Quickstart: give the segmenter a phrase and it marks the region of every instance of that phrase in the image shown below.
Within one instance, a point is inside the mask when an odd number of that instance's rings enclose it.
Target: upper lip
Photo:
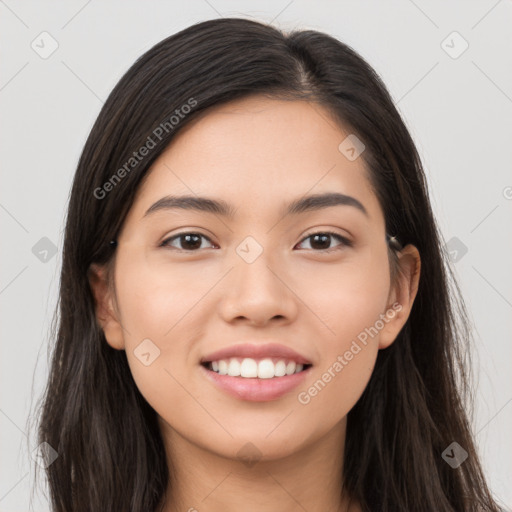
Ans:
[[[244,343],[230,346],[219,350],[202,357],[200,363],[210,362],[235,357],[259,359],[265,358],[278,357],[288,360],[292,360],[300,364],[312,364],[309,360],[294,350],[287,346],[275,343],[255,344]]]

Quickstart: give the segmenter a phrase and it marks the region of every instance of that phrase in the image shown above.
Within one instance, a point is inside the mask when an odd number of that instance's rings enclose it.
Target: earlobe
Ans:
[[[386,316],[389,320],[381,332],[379,340],[379,349],[386,348],[392,344],[405,324],[410,314],[417,292],[419,283],[421,264],[421,260],[419,252],[415,246],[409,244],[398,253],[399,263],[399,269],[391,288]]]
[[[102,330],[109,345],[113,348],[122,351],[125,347],[122,327],[117,314],[114,308],[112,294],[107,282],[106,275],[106,267],[95,264],[91,264],[88,273],[88,280],[94,297],[96,318],[99,325]]]

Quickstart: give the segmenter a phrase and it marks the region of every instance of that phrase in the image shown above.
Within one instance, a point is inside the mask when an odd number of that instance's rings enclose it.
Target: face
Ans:
[[[348,158],[338,147],[350,134],[332,120],[325,109],[313,103],[252,97],[214,108],[182,130],[154,164],[141,187],[119,235],[114,269],[115,293],[104,285],[104,268],[94,267],[96,277],[91,280],[98,303],[98,316],[110,346],[124,351],[139,391],[158,414],[162,428],[211,453],[236,459],[246,443],[252,443],[261,458],[283,457],[310,446],[343,423],[369,381],[379,349],[391,344],[407,319],[416,292],[419,269],[418,253],[408,245],[400,255],[401,275],[392,282],[383,213],[371,186],[363,158]],[[303,357],[311,366],[296,375],[252,380],[244,395],[226,391],[200,363],[212,353],[236,345],[264,346],[268,343],[283,345]],[[161,206],[150,208],[165,196],[209,198],[227,205],[231,213]],[[338,200],[319,205],[312,201],[288,213],[289,205],[312,195],[339,194]],[[245,377],[223,377],[222,381],[246,381]],[[273,383],[293,380],[281,388]],[[287,363],[295,357],[276,357]]]

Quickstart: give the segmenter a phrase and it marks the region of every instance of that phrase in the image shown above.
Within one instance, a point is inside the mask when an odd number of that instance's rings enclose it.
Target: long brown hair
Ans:
[[[328,35],[310,30],[283,33],[272,26],[244,19],[226,18],[198,23],[158,43],[138,59],[116,85],[104,105],[88,137],[74,177],[66,223],[59,297],[49,378],[41,401],[38,441],[48,443],[59,455],[46,469],[53,512],[119,511],[142,512],[155,511],[162,503],[172,468],[168,465],[155,413],[136,388],[124,352],[110,348],[96,319],[94,300],[87,277],[91,263],[112,263],[115,247],[108,242],[116,238],[145,174],[177,132],[209,107],[253,94],[312,101],[325,106],[342,125],[366,144],[363,156],[384,214],[387,232],[396,235],[401,244],[414,244],[422,257],[422,275],[410,318],[390,348],[380,351],[369,384],[348,417],[342,486],[361,503],[364,511],[441,512],[499,510],[485,482],[468,421],[468,333],[463,301],[452,277],[431,207],[422,164],[412,139],[384,84],[369,64],[350,47]],[[441,454],[454,441],[470,455],[457,469],[450,466]],[[154,145],[146,156],[135,162],[130,160],[134,152],[146,144],[150,137]]]

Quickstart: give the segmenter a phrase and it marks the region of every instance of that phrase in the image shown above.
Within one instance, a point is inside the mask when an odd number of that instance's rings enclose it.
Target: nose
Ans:
[[[249,263],[242,261],[237,262],[228,277],[219,306],[220,314],[225,321],[230,323],[243,322],[253,326],[266,326],[270,321],[277,322],[283,325],[294,321],[297,315],[298,308],[297,299],[292,290],[291,278],[287,272],[275,267],[265,256],[265,251],[256,261]]]

